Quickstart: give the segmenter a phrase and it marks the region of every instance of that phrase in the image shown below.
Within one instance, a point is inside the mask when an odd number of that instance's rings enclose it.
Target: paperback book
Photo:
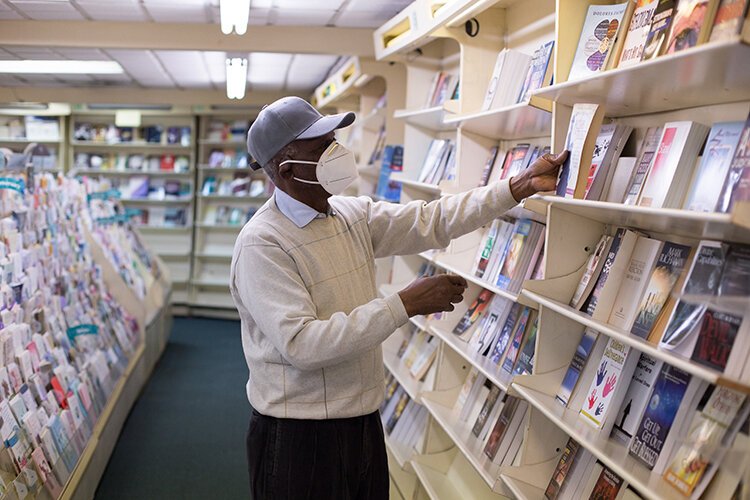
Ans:
[[[658,0],[653,0],[636,8],[631,19],[624,45],[619,62],[618,67],[622,68],[634,65],[641,61],[649,32],[654,12],[658,4]]]
[[[653,127],[646,130],[646,134],[640,148],[640,153],[636,163],[635,171],[627,189],[623,203],[626,205],[633,205],[637,204],[644,183],[649,171],[661,137],[662,127]]]
[[[716,207],[716,211],[726,213],[731,212],[735,204],[741,201],[746,203],[750,198],[750,115],[746,121],[727,175]]]
[[[581,374],[590,356],[599,333],[590,328],[586,328],[577,347],[574,355],[563,379],[561,386],[556,395],[556,401],[564,406],[568,405],[571,395],[575,389]]]
[[[603,119],[603,107],[596,104],[577,103],[573,107],[566,138],[565,147],[570,153],[561,167],[556,189],[556,195],[565,197],[581,199],[584,195],[589,171],[597,136]],[[602,6],[590,6],[593,8]]]
[[[675,9],[678,2],[675,0],[658,0],[658,4],[653,15],[650,29],[646,39],[642,60],[647,60],[655,58],[661,55],[666,49],[671,26]]]
[[[556,466],[549,483],[545,491],[544,495],[547,500],[556,500],[561,491],[571,469],[576,460],[580,446],[573,438],[569,438],[558,463]]]
[[[619,31],[628,6],[628,2],[611,5],[591,5],[588,10],[568,78],[569,81],[589,76],[605,69],[610,52]]]
[[[652,389],[662,366],[662,362],[644,353],[641,353],[637,366],[618,414],[611,435],[622,444],[628,444],[632,437],[636,433],[638,424],[649,401]]]

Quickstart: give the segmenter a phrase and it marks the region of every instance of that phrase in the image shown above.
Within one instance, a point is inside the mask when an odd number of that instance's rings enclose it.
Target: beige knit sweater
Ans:
[[[329,203],[337,213],[300,228],[280,212],[272,197],[242,229],[235,245],[231,267],[231,293],[241,316],[242,343],[250,374],[246,389],[250,403],[260,413],[275,417],[305,419],[325,419],[357,416],[374,412],[383,400],[384,380],[381,343],[409,319],[398,293],[379,299],[375,284],[374,258],[394,255],[404,255],[447,246],[450,240],[490,222],[517,204],[511,195],[508,181],[497,184],[442,198],[429,203],[416,201],[403,205],[372,201],[368,198],[332,197]]]

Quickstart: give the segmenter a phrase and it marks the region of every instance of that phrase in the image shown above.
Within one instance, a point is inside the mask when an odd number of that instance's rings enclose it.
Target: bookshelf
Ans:
[[[425,441],[409,464],[399,464],[402,469],[415,471],[418,495],[434,499],[467,498],[541,499],[570,436],[629,484],[644,499],[682,498],[667,482],[630,456],[627,448],[581,421],[576,408],[564,408],[554,398],[586,326],[707,382],[750,393],[749,381],[727,376],[590,317],[568,306],[591,249],[603,233],[611,235],[616,227],[629,227],[659,239],[696,244],[703,239],[750,244],[750,211],[747,204],[738,204],[732,213],[705,213],[538,195],[517,206],[507,215],[546,223],[545,279],[527,281],[516,295],[472,275],[472,265],[483,237],[477,231],[453,241],[448,248],[394,258],[390,281],[378,287],[382,295],[399,291],[416,277],[423,263],[465,278],[470,283],[463,302],[440,320],[414,316],[409,323],[425,330],[441,342],[432,383],[419,388],[420,400],[430,413]],[[750,49],[747,25],[742,34],[728,41],[709,43],[622,69],[612,69],[574,81],[567,81],[588,6],[615,1],[539,0],[524,2],[495,0],[438,2],[417,0],[374,32],[376,59],[399,62],[406,66],[406,103],[393,114],[404,126],[405,170],[392,177],[402,182],[401,203],[417,200],[429,201],[476,187],[487,154],[494,144],[505,150],[520,142],[561,149],[565,141],[573,104],[585,102],[603,105],[606,121],[633,127],[633,133],[621,156],[634,157],[648,127],[685,119],[710,125],[722,121],[745,121],[750,110],[750,72],[746,63]],[[512,377],[450,332],[482,289],[534,309],[539,316],[533,373]],[[475,369],[497,387],[525,400],[529,405],[522,428],[525,438],[512,465],[489,464],[462,422],[458,422],[451,408],[470,369]],[[535,90],[528,101],[488,111],[480,111],[496,53],[504,47],[532,53],[540,44],[554,39],[553,85]],[[457,178],[434,185],[419,181],[420,167],[432,139],[453,139],[457,147]],[[436,106],[423,105],[435,70],[458,74],[461,84],[459,99]],[[746,298],[719,304],[737,313],[745,312]],[[463,25],[473,18],[479,21],[479,34],[467,38]],[[385,349],[385,367],[394,375],[400,372]],[[712,491],[702,498],[726,498]]]
[[[55,105],[50,105],[47,109],[30,112],[26,110],[17,110],[5,108],[0,108],[0,148],[6,148],[17,154],[23,153],[32,144],[37,144],[41,150],[37,153],[45,153],[36,159],[36,171],[63,172],[67,158],[66,117],[70,112],[69,106]]]
[[[189,265],[192,236],[195,188],[195,150],[196,132],[195,119],[188,109],[175,108],[172,112],[142,110],[140,127],[119,127],[115,126],[118,110],[95,110],[81,105],[71,113],[68,133],[69,151],[68,164],[69,175],[105,179],[121,192],[123,205],[128,208],[141,211],[141,216],[137,218],[139,231],[146,242],[162,259],[173,279],[172,303],[183,304],[188,300]],[[118,136],[119,130],[128,130],[128,136]],[[134,191],[136,184],[140,185],[139,192]]]
[[[263,171],[255,172],[248,166],[250,159],[247,153],[246,137],[254,112],[228,112],[200,114],[198,121],[198,140],[194,236],[189,278],[190,288],[188,303],[192,311],[200,309],[201,313],[237,317],[229,289],[230,263],[235,240],[250,213],[264,204],[270,196],[271,187]]]

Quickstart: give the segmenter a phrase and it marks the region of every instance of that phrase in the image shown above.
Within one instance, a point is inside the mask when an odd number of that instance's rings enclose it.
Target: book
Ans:
[[[709,40],[710,42],[723,41],[728,40],[738,35],[742,27],[747,14],[749,0],[721,0],[715,16],[714,21]]]
[[[745,245],[731,245],[726,255],[725,260],[724,267],[718,287],[718,294],[722,296],[746,296],[750,295],[750,247]]]
[[[678,449],[664,475],[665,480],[685,496],[691,495],[694,491],[706,472],[714,454],[714,448],[722,444],[730,426],[737,416],[746,399],[746,395],[725,387],[716,385],[711,392],[711,396],[701,411],[697,412],[692,419],[684,444]]]
[[[621,281],[625,274],[638,238],[636,233],[624,228],[619,228],[614,235],[604,263],[591,292],[581,309],[595,320],[606,322],[610,315],[616,299]]]
[[[564,197],[582,199],[584,194],[597,135],[602,123],[604,108],[596,104],[577,103],[573,107],[565,142],[565,149],[570,152],[562,166],[556,188],[556,195]],[[590,6],[593,8],[602,6]]]
[[[527,219],[518,219],[514,233],[509,243],[507,255],[505,259],[496,283],[497,286],[503,289],[509,289],[514,281],[518,281],[517,279],[521,270],[524,252],[528,252],[529,247],[537,242],[532,240],[539,239],[539,224],[534,221]]]
[[[523,343],[513,370],[513,375],[530,375],[533,371],[534,358],[536,347],[536,339],[538,328],[538,316],[529,327],[529,331],[524,337]]]
[[[640,151],[632,177],[629,182],[623,202],[626,205],[633,205],[637,204],[643,186],[651,166],[655,154],[658,148],[662,132],[662,127],[652,127],[647,129],[646,133],[640,147]]]
[[[564,406],[568,405],[571,395],[576,387],[581,374],[589,358],[599,333],[591,328],[586,328],[583,333],[569,366],[564,376],[560,387],[555,397],[556,401]]]
[[[646,42],[650,29],[654,12],[658,4],[658,0],[652,0],[643,5],[636,7],[631,19],[621,55],[617,66],[621,68],[634,65],[641,61]]]
[[[727,366],[728,359],[733,348],[743,317],[732,314],[725,313],[709,309],[704,312],[700,329],[697,335],[697,341],[691,359],[697,363],[723,372]]]
[[[494,295],[487,309],[481,324],[477,331],[471,339],[470,343],[481,355],[486,355],[495,343],[499,330],[509,313],[512,305],[512,301],[498,295]]]
[[[501,225],[501,221],[499,219],[495,219],[491,225],[484,240],[484,244],[480,248],[479,259],[476,264],[474,273],[477,277],[482,278],[487,268],[491,258]]]
[[[728,245],[710,241],[702,241],[699,245],[681,294],[694,295],[712,296],[717,294],[725,262],[726,255],[729,249]],[[697,332],[706,308],[704,304],[695,304],[689,301],[679,300],[670,316],[666,329],[660,340],[659,347],[668,350],[674,350],[679,349],[682,354],[687,357],[692,353],[694,343],[697,338]],[[692,336],[693,342],[689,341]]]
[[[522,401],[518,397],[508,396],[500,414],[492,429],[487,442],[484,448],[484,454],[492,460],[494,460],[497,454],[506,432],[511,432],[510,428],[515,412],[519,409],[519,405]]]
[[[467,333],[470,329],[482,315],[489,302],[491,301],[493,295],[491,291],[483,289],[453,329],[452,333],[459,336],[463,340],[468,340],[468,336]]]
[[[532,58],[524,83],[518,96],[517,102],[525,102],[529,101],[531,93],[538,89],[549,85],[552,78],[552,64],[550,64],[553,52],[554,44],[554,40],[546,43],[536,50]]]
[[[519,315],[518,320],[514,328],[506,354],[502,364],[502,368],[506,373],[511,373],[522,344],[525,332],[529,323],[532,323],[536,319],[531,317],[532,310],[528,308],[523,308]]]
[[[618,124],[607,124],[602,126],[597,137],[584,193],[583,198],[591,200],[599,200],[603,198],[614,177],[615,167],[622,151],[632,131],[632,127]]]
[[[711,127],[700,165],[697,169],[691,190],[685,200],[684,209],[702,212],[713,212],[716,206],[744,125],[744,122],[722,122],[715,124]]]
[[[716,208],[716,212],[731,212],[735,204],[740,201],[746,201],[750,200],[750,114],[746,121],[740,138],[728,171]]]
[[[496,404],[501,393],[501,389],[493,384],[472,428],[472,433],[475,437],[479,437],[486,424],[488,419]]]
[[[613,238],[603,234],[599,242],[594,248],[586,262],[583,274],[569,303],[571,307],[580,310],[583,303],[590,294],[595,282],[594,277],[600,275],[605,259],[608,254]]]
[[[613,423],[612,413],[618,410],[624,394],[623,387],[627,388],[627,381],[631,379],[638,357],[637,352],[614,338],[610,338],[606,345],[595,375],[592,379],[589,387],[588,394],[581,408],[580,413],[584,421],[608,435]]]
[[[683,270],[687,262],[691,247],[667,241],[663,245],[642,297],[636,313],[635,321],[630,331],[640,338],[647,339],[652,328],[663,307],[670,295],[674,286]]]
[[[630,440],[637,430],[638,424],[649,401],[652,389],[662,366],[662,362],[644,353],[641,353],[632,379],[621,405],[612,430],[612,436],[622,444],[628,444]]]
[[[638,311],[638,307],[647,285],[649,277],[663,246],[663,242],[643,236],[639,236],[635,245],[622,282],[620,286],[608,320],[609,324],[628,331],[632,328]]]
[[[583,26],[576,51],[567,80],[571,81],[589,76],[605,69],[610,50],[614,44],[618,32],[621,28],[622,21],[628,6],[629,2],[611,5],[593,5],[589,6]]]
[[[677,3],[677,10],[675,11],[666,52],[670,54],[696,46],[708,40],[711,31],[719,0],[682,0]]]
[[[516,50],[505,48],[498,54],[491,78],[487,88],[481,111],[502,108],[516,103],[533,57]]]
[[[661,369],[648,404],[639,424],[638,429],[631,440],[629,453],[649,469],[653,469],[674,421],[679,407],[687,390],[691,377],[688,373],[665,363]]]
[[[547,500],[556,500],[562,489],[565,483],[569,473],[572,467],[575,462],[579,452],[580,446],[573,438],[569,438],[561,456],[554,470],[551,478],[546,489],[544,495]]]
[[[658,0],[658,4],[653,14],[651,26],[647,36],[643,53],[642,60],[649,60],[660,56],[666,49],[674,12],[677,2],[676,0]]]
[[[614,500],[618,499],[618,494],[625,483],[621,477],[607,467],[603,467],[595,483],[589,498],[599,500]]]
[[[514,302],[498,336],[490,356],[490,360],[495,364],[499,364],[503,359],[508,347],[510,344],[513,332],[522,312],[527,311],[527,308],[526,308],[517,302]]]
[[[694,122],[685,121],[665,123],[657,151],[643,186],[638,203],[641,206],[665,208],[677,208],[682,206],[695,166],[697,156],[709,130],[707,126]]]
[[[479,183],[479,187],[487,185],[489,179],[494,166],[497,159],[499,147],[496,145],[491,147]]]

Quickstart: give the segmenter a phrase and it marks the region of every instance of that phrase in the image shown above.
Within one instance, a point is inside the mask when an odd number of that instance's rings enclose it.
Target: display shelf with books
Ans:
[[[437,343],[431,339],[429,333],[407,326],[401,328],[383,343],[383,356],[386,369],[390,372],[413,401],[421,404],[421,393],[425,385],[429,386],[432,375]]]
[[[404,121],[410,125],[420,127],[434,131],[450,131],[456,128],[455,124],[448,123],[444,120],[446,112],[443,103],[436,106],[414,110],[405,110],[407,109],[398,110],[394,113],[394,117]]]
[[[58,109],[59,115],[32,115],[25,111],[5,109],[0,109],[0,149],[10,150],[13,154],[7,162],[11,165],[18,162],[31,162],[37,172],[47,171],[54,172],[63,171],[67,157],[66,127],[67,123],[64,115],[70,112],[69,107],[65,106]]]
[[[496,500],[502,497],[487,487],[484,481],[465,457],[455,446],[445,451],[419,455],[415,456],[411,463],[422,487],[431,500],[454,499],[458,498],[470,500]]]
[[[446,119],[444,123],[460,127],[463,131],[498,140],[515,140],[527,138],[549,137],[551,130],[551,116],[550,111],[522,102],[499,108],[462,115],[456,115]]]

